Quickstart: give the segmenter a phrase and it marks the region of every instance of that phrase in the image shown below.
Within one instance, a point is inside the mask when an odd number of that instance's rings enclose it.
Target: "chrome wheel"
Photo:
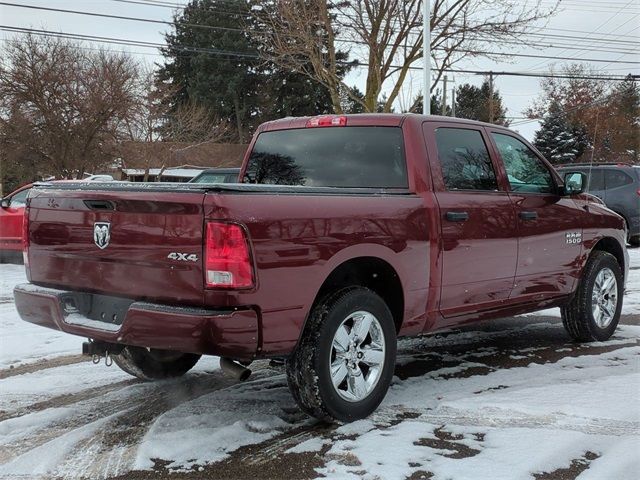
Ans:
[[[369,312],[363,311],[357,311],[345,318],[337,329],[333,339],[330,356],[330,370],[333,387],[341,398],[350,402],[355,402],[363,400],[372,392],[381,376],[385,358],[385,343],[382,328],[377,318]]]
[[[612,321],[616,313],[618,297],[617,283],[616,278],[612,270],[608,268],[604,268],[598,272],[595,280],[592,293],[592,312],[594,320],[597,326],[601,328],[607,328]]]

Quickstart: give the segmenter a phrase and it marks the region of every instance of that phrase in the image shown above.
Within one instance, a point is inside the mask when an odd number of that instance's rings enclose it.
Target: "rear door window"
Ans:
[[[609,169],[605,169],[605,183],[607,189],[611,189],[621,187],[633,183],[634,181],[631,176],[627,175],[624,171]]]
[[[498,186],[495,171],[489,155],[487,147],[480,131],[471,129],[453,128],[437,128],[435,132],[437,149],[445,187],[449,190],[465,190],[498,191]]]
[[[244,183],[315,186],[320,187],[347,187],[408,188],[402,131],[399,127],[320,127],[313,128],[273,131],[260,134],[249,157],[247,168],[243,179]]]

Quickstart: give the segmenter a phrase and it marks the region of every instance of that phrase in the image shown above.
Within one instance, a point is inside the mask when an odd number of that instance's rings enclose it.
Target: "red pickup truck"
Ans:
[[[224,367],[247,373],[240,364],[263,358],[284,359],[290,388],[301,409],[318,418],[350,421],[368,416],[381,402],[393,377],[397,337],[438,331],[477,320],[508,316],[558,306],[569,335],[579,341],[606,340],[617,327],[628,266],[623,219],[582,193],[583,174],[568,172],[562,179],[532,146],[507,128],[458,119],[412,115],[364,115],[282,119],[261,125],[249,147],[237,184],[96,184],[42,185],[32,189],[25,215],[25,260],[29,283],[15,287],[15,302],[23,320],[92,339],[84,347],[86,354],[109,355],[124,370],[146,380],[183,375],[204,355],[220,355]]]

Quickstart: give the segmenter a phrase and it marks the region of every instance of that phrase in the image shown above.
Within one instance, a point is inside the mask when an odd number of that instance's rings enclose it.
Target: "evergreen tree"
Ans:
[[[625,81],[608,81],[593,77],[598,72],[583,64],[574,64],[564,67],[561,72],[563,78],[546,78],[541,81],[542,94],[525,113],[532,118],[544,118],[549,114],[551,106],[555,103],[564,113],[564,119],[577,140],[576,145],[578,161],[588,161],[593,157],[596,161],[617,162],[640,162],[640,92],[637,84],[630,75]]]
[[[364,113],[364,107],[362,103],[353,99],[352,95],[363,100],[364,100],[364,94],[356,86],[352,86],[350,90],[351,95],[349,95],[345,88],[341,90],[341,107],[344,113],[351,114]]]
[[[640,86],[630,74],[624,81],[613,86],[611,96],[611,117],[609,123],[610,136],[608,145],[612,151],[611,161],[630,161],[634,163],[640,163]]]
[[[167,45],[162,52],[165,57],[165,63],[159,70],[159,80],[174,87],[175,92],[170,99],[171,107],[175,108],[188,102],[205,105],[214,114],[234,127],[237,141],[244,144],[248,139],[256,106],[258,78],[256,52],[239,26],[250,17],[247,2],[238,2],[234,8],[224,8],[226,4],[218,0],[192,0],[174,19],[174,31],[165,36]],[[239,55],[218,53],[216,52],[239,52]]]
[[[442,115],[442,94],[440,89],[436,89],[431,95],[430,102],[430,115]],[[414,100],[412,106],[408,112],[421,114],[423,110],[423,96],[419,94]],[[445,116],[451,116],[452,112],[451,107],[447,105]]]
[[[559,104],[553,102],[550,106],[548,114],[544,118],[541,123],[540,129],[535,133],[534,144],[540,151],[551,163],[558,164],[564,164],[574,162],[581,154],[579,145],[580,143],[578,136],[568,123],[562,110]]]
[[[459,86],[456,90],[456,117],[489,122],[490,118],[489,112],[490,106],[490,85],[488,80],[485,80],[480,88],[467,83]],[[495,124],[508,126],[508,122],[506,119],[506,110],[503,106],[501,97],[499,92],[494,85],[493,94],[493,123]]]
[[[327,89],[306,76],[283,70],[264,60],[260,54],[266,47],[252,37],[251,31],[256,29],[255,19],[251,12],[252,0],[239,0],[232,7],[227,0],[192,0],[174,19],[174,31],[166,35],[167,47],[162,50],[166,62],[159,69],[158,80],[175,88],[169,100],[170,106],[174,111],[178,106],[189,102],[206,107],[212,115],[231,126],[235,132],[234,141],[246,143],[259,123],[268,120],[288,116],[313,115],[332,111],[330,98]]]

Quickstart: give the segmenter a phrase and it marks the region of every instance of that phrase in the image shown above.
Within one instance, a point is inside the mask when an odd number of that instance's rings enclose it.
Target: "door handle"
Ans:
[[[469,216],[467,212],[458,212],[450,211],[446,213],[446,218],[448,221],[455,222],[463,222],[467,220],[468,220]]]
[[[522,211],[518,214],[522,220],[534,220],[538,218],[538,216],[537,212],[533,211]]]
[[[84,204],[89,208],[93,210],[115,210],[115,206],[114,206],[113,202],[106,200],[84,200]]]

